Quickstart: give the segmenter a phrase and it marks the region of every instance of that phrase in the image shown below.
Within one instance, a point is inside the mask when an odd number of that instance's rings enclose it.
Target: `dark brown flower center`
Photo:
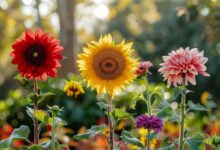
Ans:
[[[72,91],[74,93],[78,91],[78,89],[74,87],[70,87],[70,91]]]
[[[39,66],[43,65],[46,59],[46,52],[44,48],[40,45],[33,45],[28,48],[26,53],[25,54],[25,60],[30,64],[35,66]]]
[[[96,75],[105,80],[111,80],[115,79],[122,74],[123,71],[125,66],[125,60],[123,56],[117,51],[113,50],[104,50],[106,51],[102,51],[94,57],[94,60],[93,67],[96,73]]]

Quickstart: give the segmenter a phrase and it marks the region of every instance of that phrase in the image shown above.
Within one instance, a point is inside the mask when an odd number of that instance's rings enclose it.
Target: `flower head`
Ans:
[[[154,116],[153,115],[149,116],[143,114],[143,115],[138,116],[136,119],[136,125],[138,128],[142,128],[143,127],[148,129],[149,130],[153,130],[158,133],[159,131],[160,133],[163,127],[163,122],[161,118]]]
[[[13,50],[10,55],[13,57],[12,63],[17,65],[17,69],[18,69],[22,77],[25,77],[30,80],[30,79],[34,78],[35,79],[41,79],[44,81],[46,80],[47,76],[56,77],[57,73],[57,68],[61,67],[60,63],[59,65],[59,60],[63,58],[62,57],[61,53],[64,47],[60,46],[60,45],[58,40],[53,37],[48,35],[48,33],[43,33],[41,29],[39,29],[34,33],[28,30],[27,31],[23,33],[23,35],[21,39],[17,39],[15,43],[12,46]]]
[[[140,62],[136,71],[136,74],[140,76],[145,74],[148,73],[150,67],[154,66],[153,65],[150,61],[142,61],[144,62]]]
[[[168,88],[173,83],[174,86],[177,86],[177,84],[181,85],[183,84],[188,85],[188,81],[189,82],[194,85],[196,84],[196,78],[195,80],[196,75],[201,74],[205,76],[209,76],[209,74],[205,72],[206,68],[205,64],[208,60],[209,59],[203,56],[203,51],[199,52],[197,48],[194,48],[190,50],[188,46],[186,49],[181,48],[168,54],[168,56],[163,56],[163,60],[164,62],[160,65],[162,66],[159,70],[160,73],[163,74],[164,80],[167,80]]]
[[[65,83],[67,84],[64,86],[64,92],[66,92],[67,96],[73,96],[74,95],[76,97],[79,95],[84,93],[84,91],[80,83],[77,82],[72,80]]]
[[[132,81],[136,76],[134,73],[136,69],[137,63],[137,59],[132,57],[134,50],[130,47],[132,47],[132,43],[125,44],[124,39],[121,43],[117,44],[112,39],[111,35],[107,35],[100,38],[98,42],[94,41],[88,44],[88,46],[83,48],[83,53],[79,55],[79,60],[77,61],[79,69],[85,81],[87,81],[87,85],[93,89],[96,89],[99,94],[107,92],[110,96],[114,96],[115,92],[120,92],[124,88],[126,84]]]

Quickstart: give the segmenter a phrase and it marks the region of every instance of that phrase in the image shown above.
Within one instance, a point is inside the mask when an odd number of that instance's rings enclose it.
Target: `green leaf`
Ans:
[[[74,136],[74,138],[78,140],[85,139],[89,139],[89,138],[94,136],[98,134],[103,134],[105,132],[106,126],[105,124],[101,124],[100,126],[93,125],[90,130],[89,128],[86,133],[79,134]]]
[[[186,142],[189,146],[191,150],[195,150],[199,148],[198,147],[202,142],[203,144],[203,136],[201,134],[197,133],[193,135],[191,136],[193,137],[188,137],[186,140]]]
[[[0,148],[6,148],[11,147],[11,145],[14,139],[15,140],[24,140],[28,142],[30,142],[28,139],[29,133],[30,135],[30,130],[28,126],[24,125],[23,125],[18,128],[14,129],[12,133],[8,139],[1,141],[0,142]]]
[[[26,99],[29,105],[34,105],[35,101],[34,103],[35,100],[37,95],[35,93],[31,92],[27,97],[27,99]]]
[[[152,97],[156,100],[160,101],[164,100],[164,89],[162,87],[158,86],[156,86],[153,90],[153,92],[151,92],[150,97]]]
[[[26,111],[28,115],[31,119],[34,119],[34,114],[33,116],[34,111],[35,110],[29,107],[25,107],[28,109]]]
[[[154,132],[151,132],[150,135],[150,140],[152,140],[158,137],[158,133]],[[146,137],[147,139],[147,136]]]
[[[130,144],[143,148],[145,148],[144,144],[142,144],[140,140],[132,135],[132,134],[125,130],[124,129],[121,136],[119,136],[123,139],[122,140]]]
[[[29,82],[26,78],[21,77],[20,74],[18,74],[13,78],[18,81],[21,86],[24,87],[28,86]]]
[[[55,126],[61,127],[62,126],[67,125],[67,122],[58,117],[55,117]],[[52,123],[52,122],[51,121],[51,123]]]
[[[159,150],[176,150],[175,145],[171,142],[170,141],[168,137],[164,138],[164,139],[160,145],[160,146]]]
[[[117,122],[123,118],[132,116],[132,114],[127,113],[125,110],[125,108],[120,109],[116,108],[115,108],[113,112],[111,114],[115,122]]]
[[[142,93],[140,94],[136,94],[130,102],[130,107],[131,109],[135,109],[136,104],[139,100],[143,100],[144,102],[145,99]]]
[[[108,106],[107,104],[102,101],[96,103],[99,107],[101,110],[106,110]]]
[[[45,93],[40,95],[38,99],[38,103],[40,103],[44,101],[46,97],[47,98],[49,96],[53,96],[57,94],[51,92],[47,92]]]
[[[35,110],[34,113],[34,118],[42,122],[47,123],[49,121],[49,117],[50,117],[48,113],[46,111],[40,110]]]
[[[50,139],[50,141],[42,143],[41,144],[42,147],[46,149],[50,149],[51,141]]]
[[[188,102],[189,110],[205,111],[209,111],[209,110],[200,104],[199,103],[195,104],[191,101]]]
[[[167,118],[171,117],[175,114],[172,108],[173,107],[167,107],[165,108],[164,108],[156,114],[158,115],[156,116],[163,118]]]
[[[35,144],[33,145],[32,145],[27,149],[30,150],[42,150],[42,149],[41,145]]]

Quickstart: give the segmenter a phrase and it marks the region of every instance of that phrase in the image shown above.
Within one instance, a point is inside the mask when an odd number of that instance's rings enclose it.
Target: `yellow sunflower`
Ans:
[[[84,91],[80,83],[72,80],[71,81],[67,81],[65,86],[64,87],[64,92],[66,92],[67,96],[73,96],[74,95],[76,97],[79,95],[84,93]]]
[[[87,81],[87,85],[93,89],[97,88],[96,89],[98,94],[107,92],[112,98],[116,92],[120,92],[125,86],[128,83],[133,81],[136,76],[134,72],[137,68],[137,63],[138,59],[132,58],[134,50],[132,47],[132,43],[128,43],[126,44],[124,40],[121,43],[117,44],[114,42],[110,34],[103,37],[101,37],[98,42],[94,41],[88,44],[88,46],[83,48],[83,53],[78,55],[79,59],[77,62],[79,69],[85,81]]]

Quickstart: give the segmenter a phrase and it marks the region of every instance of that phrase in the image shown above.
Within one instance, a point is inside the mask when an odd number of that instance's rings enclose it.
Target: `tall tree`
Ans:
[[[63,67],[62,66],[60,74],[63,76],[71,72],[75,72],[76,71],[75,64],[75,45],[76,41],[74,19],[74,14],[75,0],[57,0],[57,8],[60,21],[60,35],[61,43],[64,48],[63,54],[64,56],[64,58],[61,63]]]

